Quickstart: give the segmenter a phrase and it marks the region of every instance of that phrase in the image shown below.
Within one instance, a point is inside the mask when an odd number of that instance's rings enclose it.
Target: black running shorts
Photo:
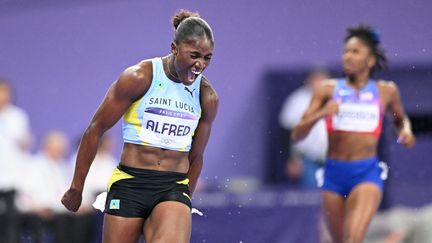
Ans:
[[[188,180],[185,173],[174,172],[142,169],[135,168],[119,165],[114,171],[108,184],[108,193],[104,211],[108,214],[125,217],[136,217],[147,218],[157,204],[166,201],[175,201],[183,203],[192,208],[188,184]]]

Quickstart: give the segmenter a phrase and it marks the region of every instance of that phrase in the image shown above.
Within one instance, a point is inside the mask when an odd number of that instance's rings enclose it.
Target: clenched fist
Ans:
[[[77,190],[72,188],[71,188],[67,191],[66,191],[61,200],[62,203],[69,211],[76,212],[79,208],[81,204],[82,200],[82,191]]]

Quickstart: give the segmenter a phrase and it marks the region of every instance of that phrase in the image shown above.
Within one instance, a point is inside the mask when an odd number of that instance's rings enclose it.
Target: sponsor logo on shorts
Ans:
[[[189,200],[190,202],[191,200],[191,199],[189,195],[187,193],[183,192],[183,194],[182,192],[183,196],[187,197]]]
[[[118,199],[112,199],[110,202],[109,209],[120,209],[120,200]]]

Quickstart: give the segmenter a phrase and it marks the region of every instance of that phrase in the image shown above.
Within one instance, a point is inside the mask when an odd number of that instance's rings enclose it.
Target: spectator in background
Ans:
[[[40,152],[30,159],[25,166],[22,167],[20,178],[26,178],[20,181],[19,191],[17,201],[17,205],[22,214],[21,220],[21,225],[25,231],[30,233],[35,242],[43,242],[47,241],[45,232],[53,231],[54,242],[71,242],[67,239],[73,239],[73,236],[67,232],[73,230],[73,226],[71,223],[70,216],[58,201],[67,186],[68,177],[67,176],[66,157],[68,145],[68,139],[65,134],[59,131],[50,131],[44,136]]]
[[[29,125],[29,120],[25,111],[11,103],[12,99],[12,91],[11,87],[7,81],[0,78],[0,171],[2,171],[2,176],[0,176],[0,191],[9,191],[14,189],[18,171],[18,165],[22,159],[27,153],[30,146],[31,139]]]
[[[0,243],[5,242],[15,242],[16,232],[14,232],[17,217],[14,202],[15,192],[17,188],[17,180],[20,172],[19,168],[21,163],[26,157],[31,144],[31,138],[29,126],[29,120],[25,111],[18,107],[12,104],[12,88],[8,82],[4,79],[0,78],[0,170],[1,174],[0,179],[0,205],[3,205],[0,208]]]
[[[305,139],[295,144],[290,144],[289,155],[285,165],[285,172],[287,177],[291,180],[297,181],[299,185],[305,188],[316,188],[317,184],[315,174],[318,168],[322,166],[325,159],[328,143],[327,133],[324,120],[320,119],[314,126],[308,135]],[[295,125],[299,123],[312,98],[313,93],[321,84],[323,80],[329,78],[329,74],[327,70],[321,68],[317,68],[309,71],[304,85],[290,94],[284,103],[279,116],[279,122],[282,128],[288,131],[288,135]],[[287,136],[287,141],[291,137]]]
[[[31,143],[31,135],[29,125],[29,119],[27,113],[22,109],[12,104],[13,95],[12,94],[12,88],[8,82],[4,79],[0,78],[0,140],[2,147],[7,145],[4,143],[9,143],[9,147],[14,149],[14,151],[25,152],[29,150]]]
[[[23,172],[25,176],[26,180],[23,180],[21,184],[22,197],[20,197],[20,203],[21,209],[31,211],[42,216],[46,216],[50,215],[54,212],[60,212],[65,211],[62,206],[58,204],[58,199],[62,194],[62,189],[66,188],[67,177],[66,160],[65,161],[68,145],[68,140],[65,134],[59,131],[50,131],[44,136],[41,150],[34,156],[30,160],[23,168]]]

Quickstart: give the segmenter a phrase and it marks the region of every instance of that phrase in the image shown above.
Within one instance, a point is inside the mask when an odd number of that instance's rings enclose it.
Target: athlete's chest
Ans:
[[[176,84],[169,84],[162,82],[156,81],[154,88],[145,96],[144,101],[144,111],[154,108],[159,108],[163,110],[165,114],[161,115],[172,115],[169,113],[176,112],[186,113],[194,116],[199,116],[201,112],[200,102],[199,97],[199,88],[192,86],[190,87],[182,85]]]
[[[331,117],[333,130],[337,130],[355,132],[367,132],[367,133],[376,131],[380,126],[382,111],[380,96],[377,88],[373,85],[369,85],[361,89],[357,89],[347,86],[342,83],[333,91],[333,100],[339,104],[338,108],[338,112]]]

